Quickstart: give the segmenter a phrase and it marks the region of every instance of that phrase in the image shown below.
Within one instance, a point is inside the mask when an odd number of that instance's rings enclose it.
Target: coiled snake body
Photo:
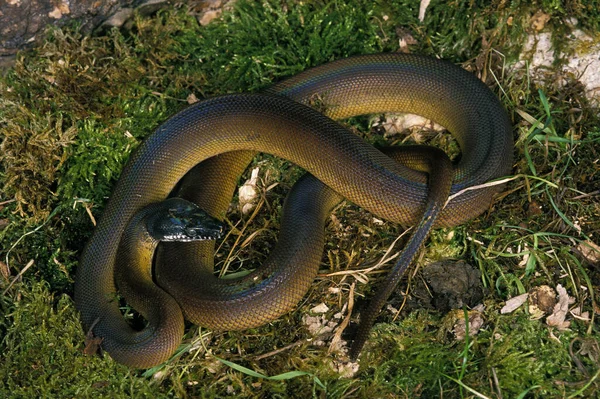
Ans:
[[[407,265],[432,226],[454,226],[476,216],[488,208],[496,188],[491,187],[464,192],[441,209],[448,194],[508,174],[512,163],[512,134],[508,117],[494,94],[473,75],[445,61],[415,55],[381,54],[348,58],[313,68],[271,87],[266,93],[226,95],[198,102],[170,118],[142,143],[126,165],[93,235],[82,254],[75,286],[75,301],[85,326],[103,340],[102,345],[116,361],[136,367],[149,367],[165,361],[179,345],[183,332],[183,316],[195,323],[215,329],[242,329],[261,325],[289,311],[305,294],[316,275],[323,250],[323,227],[330,210],[343,197],[389,221],[418,226],[402,257]],[[138,255],[147,265],[138,270],[126,299],[149,320],[146,329],[135,332],[122,317],[115,296],[115,271],[127,268],[124,230],[149,206],[164,201],[170,195],[185,198],[218,219],[223,219],[240,175],[258,150],[290,160],[314,175],[301,179],[286,201],[278,244],[262,267],[239,280],[220,280],[212,275],[214,241],[176,242],[161,243],[154,255],[154,271],[150,270],[148,255]],[[460,160],[452,167],[441,153],[417,147],[396,151],[395,161],[333,121],[361,114],[404,111],[422,115],[446,127],[456,138],[462,151]],[[378,311],[399,279],[404,266],[397,266],[361,320],[357,342],[351,354],[355,358]],[[317,104],[320,111],[308,107]]]

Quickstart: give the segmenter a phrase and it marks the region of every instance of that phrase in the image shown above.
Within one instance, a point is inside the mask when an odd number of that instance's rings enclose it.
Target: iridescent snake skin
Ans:
[[[323,253],[324,225],[331,210],[343,197],[386,220],[416,227],[411,240],[368,308],[361,313],[359,331],[350,355],[357,357],[374,320],[432,226],[449,227],[462,223],[486,211],[498,186],[468,191],[444,205],[448,194],[504,176],[511,171],[513,142],[510,121],[496,96],[472,74],[448,62],[417,55],[381,54],[352,57],[315,67],[271,87],[266,93],[225,95],[198,102],[170,118],[142,143],[126,165],[98,224],[81,257],[75,288],[75,301],[85,327],[103,339],[102,346],[116,361],[135,367],[146,368],[166,361],[180,345],[184,330],[184,318],[199,325],[218,330],[244,329],[264,324],[291,310],[308,290],[317,272]],[[152,269],[152,255],[139,255],[139,260],[125,262],[127,250],[136,253],[137,239],[130,240],[133,250],[120,242],[129,236],[123,233],[141,213],[170,196],[185,198],[219,220],[224,218],[240,175],[258,151],[287,159],[313,174],[301,179],[288,195],[282,216],[280,238],[265,264],[245,277],[234,280],[216,278],[213,274],[214,241],[162,242],[154,252]],[[442,152],[413,145],[393,152],[394,161],[334,121],[357,115],[385,112],[407,112],[422,115],[446,127],[456,137],[462,152],[459,162],[452,166]],[[115,277],[116,271],[130,269],[138,276],[124,296],[149,322],[142,331],[135,331],[120,314]],[[149,245],[152,253],[157,243]]]

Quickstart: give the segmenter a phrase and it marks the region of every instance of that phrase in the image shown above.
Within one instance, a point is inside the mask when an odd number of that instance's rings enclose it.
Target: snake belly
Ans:
[[[306,231],[313,231],[321,245],[295,239],[292,227],[288,238],[283,234],[265,266],[239,281],[212,282],[214,242],[162,243],[157,252],[155,279],[162,289],[177,300],[186,318],[201,325],[218,329],[241,329],[263,324],[290,310],[305,293],[314,278],[323,250],[323,224],[333,203],[343,197],[384,219],[406,225],[417,223],[421,218],[427,199],[427,174],[410,168],[391,159],[334,121],[357,115],[388,112],[407,112],[421,115],[447,127],[461,147],[461,157],[454,167],[451,194],[508,174],[511,170],[513,141],[510,121],[496,96],[476,77],[451,63],[423,56],[392,53],[351,57],[310,69],[271,87],[266,93],[225,95],[196,103],[170,118],[142,143],[127,163],[93,234],[82,254],[75,285],[75,302],[85,326],[103,340],[102,346],[119,362],[136,367],[149,367],[167,360],[182,337],[181,314],[168,317],[174,310],[163,312],[168,316],[140,332],[132,329],[119,312],[114,276],[123,231],[132,217],[147,205],[162,201],[178,189],[177,195],[195,202],[212,216],[223,218],[240,175],[258,151],[287,159],[311,173],[334,194],[314,194],[314,206],[325,205],[318,210],[308,209],[287,198],[288,216],[282,216],[282,231],[286,228],[285,219],[291,218]],[[447,203],[434,226],[451,227],[473,218],[487,209],[497,188],[489,187],[466,192]],[[304,225],[304,213],[315,212],[320,224]],[[309,184],[296,190],[297,198],[316,189]],[[155,298],[156,307],[164,302]]]

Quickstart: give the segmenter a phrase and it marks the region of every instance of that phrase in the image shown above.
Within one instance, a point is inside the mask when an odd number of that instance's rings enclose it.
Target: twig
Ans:
[[[7,267],[7,268],[10,272],[9,259],[9,255],[12,250],[27,236],[36,232],[44,226],[58,212],[59,208],[60,207],[56,207],[44,222],[34,229],[22,235],[11,247],[7,252],[6,254],[5,263]]]
[[[492,373],[493,381],[496,388],[497,394],[499,399],[503,399],[503,398],[500,387],[499,381],[497,377],[497,374],[494,366],[491,369]]]
[[[323,274],[319,275],[325,277],[330,277],[340,275],[349,275],[366,274],[388,263],[392,260],[399,256],[399,252],[397,252],[393,255],[388,257],[398,240],[408,233],[412,228],[412,227],[406,230],[395,239],[391,244],[378,262],[373,266],[365,269],[349,270],[342,271]]]
[[[468,191],[485,188],[497,185],[500,185],[505,183],[516,179],[521,176],[512,176],[514,177],[507,178],[478,185],[468,187],[448,197],[448,198],[445,205],[446,205],[452,200]]]
[[[220,278],[224,276],[226,273],[230,263],[230,261],[234,255],[234,252],[238,250],[239,245],[244,233],[256,216],[258,215],[259,211],[265,203],[264,198],[261,198],[259,202],[256,206],[252,214],[248,220],[244,224],[241,230],[225,259],[223,262],[223,266],[219,274]],[[225,242],[229,234],[232,233],[232,229],[223,240],[221,246]],[[243,241],[246,242],[246,240]]]
[[[0,206],[1,206],[11,203],[16,202],[16,199],[10,199],[12,200],[8,200],[1,202],[0,201]]]
[[[537,180],[541,181],[545,183],[549,186],[554,188],[558,188],[557,185],[540,177],[520,174],[514,176],[505,178],[498,180],[492,181],[482,184],[468,187],[462,190],[461,190],[450,196],[448,198],[445,205],[446,205],[452,200],[468,191],[480,189],[498,185],[501,185],[513,180],[521,178],[525,178]]]
[[[569,353],[572,359],[576,366],[583,375],[587,378],[591,377],[590,376],[587,370],[579,358],[576,354],[574,350],[574,346],[575,342],[581,342],[582,340],[581,338],[577,337],[571,341],[569,345]]]
[[[576,200],[586,198],[592,196],[598,195],[600,194],[600,190],[597,190],[592,192],[580,195],[572,198],[574,200]]]
[[[254,360],[258,361],[278,354],[282,352],[292,348],[300,345],[304,343],[304,340],[300,340],[288,345],[270,352],[254,357]]]
[[[19,272],[2,293],[3,297],[8,291],[23,274],[34,264],[34,260],[32,258],[23,269]]]
[[[354,291],[356,283],[357,282],[353,282],[350,287],[348,298],[348,302],[347,315],[337,328],[335,333],[331,341],[328,352],[331,353],[338,347],[338,343],[341,341],[341,337],[343,332],[350,322],[352,314],[354,303]]]

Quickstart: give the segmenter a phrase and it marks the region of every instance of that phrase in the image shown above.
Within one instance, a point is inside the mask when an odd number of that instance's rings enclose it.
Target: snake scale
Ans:
[[[177,348],[183,336],[184,318],[202,326],[220,330],[243,329],[261,325],[289,311],[305,295],[317,272],[323,252],[324,225],[332,208],[344,197],[385,220],[417,227],[399,261],[368,309],[361,313],[361,326],[351,356],[356,357],[379,310],[432,227],[452,227],[479,215],[488,208],[499,186],[467,191],[442,206],[448,194],[509,174],[512,164],[513,138],[509,118],[494,93],[474,75],[446,61],[423,56],[391,53],[351,57],[315,67],[277,84],[262,93],[225,95],[199,101],[170,118],[142,143],[126,164],[93,234],[82,253],[75,285],[75,302],[85,327],[102,339],[102,346],[116,361],[141,369],[165,362]],[[160,242],[136,238],[148,232],[134,230],[141,220],[169,196],[176,196],[192,202],[217,219],[223,220],[240,176],[258,151],[287,159],[311,173],[297,183],[286,200],[282,216],[280,237],[265,264],[245,277],[232,280],[217,279],[213,274],[214,240],[186,242]],[[452,166],[441,151],[414,146],[393,150],[392,159],[334,121],[354,116],[387,112],[407,112],[421,115],[447,127],[461,147],[461,158]],[[147,319],[147,326],[140,331],[132,329],[119,310],[115,273],[127,301]]]

